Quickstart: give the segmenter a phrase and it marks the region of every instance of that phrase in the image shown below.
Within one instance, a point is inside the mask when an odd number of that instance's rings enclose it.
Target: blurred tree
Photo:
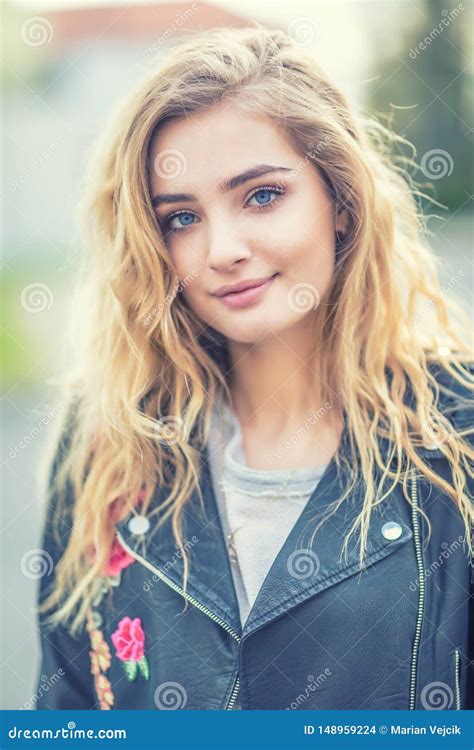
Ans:
[[[377,71],[379,75],[368,89],[368,107],[377,114],[389,116],[392,127],[416,146],[416,161],[424,166],[423,171],[416,174],[415,179],[430,187],[423,189],[451,210],[469,206],[473,173],[472,146],[472,73],[469,69],[472,51],[469,31],[472,27],[472,7],[467,3],[459,3],[449,8],[444,0],[417,1],[416,6],[412,6],[413,22],[403,36],[397,53],[381,59]],[[405,10],[410,11],[408,3]]]

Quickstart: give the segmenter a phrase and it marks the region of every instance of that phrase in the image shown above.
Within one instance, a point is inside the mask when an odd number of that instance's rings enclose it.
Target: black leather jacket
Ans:
[[[358,561],[358,532],[353,536],[346,559],[340,557],[343,539],[361,504],[362,488],[357,489],[322,526],[308,547],[315,519],[339,494],[344,482],[332,461],[269,571],[243,629],[205,451],[202,455],[203,509],[195,492],[185,510],[184,537],[191,563],[186,608],[182,588],[183,564],[168,522],[155,533],[145,520],[138,524],[133,514],[117,525],[117,542],[131,556],[120,574],[104,581],[106,592],[96,598],[89,629],[73,639],[64,626],[48,632],[40,620],[42,655],[36,707],[40,709],[230,709],[239,703],[243,709],[473,709],[471,662],[474,656],[473,642],[468,640],[469,616],[473,623],[472,582],[462,517],[450,498],[414,474],[407,487],[415,507],[422,509],[431,522],[431,537],[424,517],[412,510],[399,486],[372,511],[365,571]],[[472,406],[462,388],[441,369],[437,375],[440,385],[453,385],[456,395],[441,394],[442,409],[460,431],[472,424]],[[449,466],[439,448],[420,449],[435,471],[449,480]],[[52,540],[50,507],[42,545],[56,563],[63,549]],[[41,579],[41,599],[52,581],[53,575]],[[347,435],[344,431],[341,450],[347,450]],[[158,487],[152,506],[163,496]],[[64,520],[64,544],[70,527]]]

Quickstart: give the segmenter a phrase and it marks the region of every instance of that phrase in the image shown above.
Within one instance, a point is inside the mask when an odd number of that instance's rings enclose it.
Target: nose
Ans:
[[[234,265],[240,261],[247,259],[251,257],[251,252],[247,242],[242,237],[238,237],[229,223],[221,222],[218,225],[210,226],[208,237],[208,266],[214,270],[223,271],[229,270]]]

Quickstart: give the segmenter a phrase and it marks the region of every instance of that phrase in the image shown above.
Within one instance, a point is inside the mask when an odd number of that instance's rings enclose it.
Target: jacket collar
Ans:
[[[345,536],[362,506],[363,490],[359,484],[313,536],[312,531],[344,491],[346,471],[332,459],[316,488],[280,550],[269,571],[243,629],[243,636],[251,633],[315,594],[358,572],[361,568],[359,564],[358,531],[352,536],[345,558],[341,554]],[[190,596],[237,633],[242,633],[238,603],[209,468],[209,456],[207,446],[201,453],[201,478],[202,504],[195,489],[183,511],[183,538],[190,562],[187,590]],[[133,519],[136,514],[131,514],[117,525],[117,529],[129,548],[178,587],[183,588],[183,559],[174,541],[170,517],[156,530],[156,516],[152,516],[149,530],[141,534],[134,533]],[[407,503],[397,488],[394,503],[377,505],[373,510],[368,534],[366,567],[392,552],[412,537]],[[386,539],[381,528],[388,520],[399,524],[403,532],[397,539]],[[148,512],[160,506],[165,497],[163,489],[157,488]],[[349,447],[345,422],[341,441],[340,454],[347,459]]]

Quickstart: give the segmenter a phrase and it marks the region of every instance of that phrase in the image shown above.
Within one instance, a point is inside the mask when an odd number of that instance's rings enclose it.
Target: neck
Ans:
[[[313,369],[315,346],[307,330],[301,326],[278,335],[270,334],[256,344],[244,344],[229,340],[229,349],[232,367],[229,384],[234,410],[242,423],[272,434],[283,432],[291,426],[304,420],[310,410],[316,411],[321,407],[321,403]]]

